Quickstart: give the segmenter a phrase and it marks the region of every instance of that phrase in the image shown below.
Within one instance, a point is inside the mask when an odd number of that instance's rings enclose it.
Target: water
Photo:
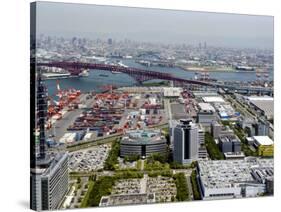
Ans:
[[[113,74],[108,71],[99,70],[89,71],[89,76],[87,77],[74,78],[62,79],[59,80],[60,88],[65,89],[73,88],[78,89],[84,92],[91,91],[101,92],[102,86],[111,84],[118,86],[133,86],[136,82],[129,75],[121,73],[117,74]],[[123,64],[128,66],[152,71],[156,71],[173,74],[175,76],[186,79],[191,79],[195,77],[195,72],[188,72],[176,67],[172,68],[164,67],[160,67],[156,66],[148,67],[135,63],[134,60],[122,60]],[[214,78],[218,80],[247,81],[252,81],[256,80],[256,72],[239,72],[241,73],[233,72],[228,73],[224,72],[210,72],[210,78]],[[57,80],[46,80],[46,84],[48,89],[48,94],[54,97],[57,91],[57,87],[56,86]],[[271,70],[269,74],[269,79],[272,80],[273,78],[273,70]],[[99,76],[102,74],[108,75],[108,77]]]

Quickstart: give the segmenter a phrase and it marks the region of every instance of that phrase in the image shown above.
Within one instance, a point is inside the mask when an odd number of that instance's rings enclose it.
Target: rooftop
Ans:
[[[248,96],[250,97],[245,97],[250,101],[272,101],[275,99],[273,97],[269,96]]]
[[[273,140],[272,140],[267,136],[253,136],[253,139],[260,145],[266,145],[264,146],[268,145],[272,145],[274,144]]]
[[[123,143],[127,143],[144,144],[151,143],[156,142],[154,143],[161,142],[166,142],[165,138],[162,136],[161,135],[161,131],[159,130],[129,130],[131,131],[127,131],[125,135],[123,137],[121,142]]]
[[[216,102],[223,103],[225,102],[222,97],[218,96],[206,96],[202,97],[203,101],[208,103],[212,103]]]
[[[215,112],[215,108],[209,103],[205,103],[201,102],[202,103],[198,103],[198,107],[199,106],[201,110],[207,110]]]
[[[227,142],[240,142],[239,138],[235,135],[233,134],[226,134],[228,135],[223,135],[219,136],[220,141],[224,143]]]
[[[257,179],[252,176],[253,168],[260,169],[266,168],[273,170],[274,163],[272,159],[263,159],[255,158],[247,157],[249,158],[234,160],[224,160],[222,161],[218,160],[198,161],[199,170],[199,174],[203,184],[207,188],[226,188],[239,187],[239,184],[244,183],[258,183]]]

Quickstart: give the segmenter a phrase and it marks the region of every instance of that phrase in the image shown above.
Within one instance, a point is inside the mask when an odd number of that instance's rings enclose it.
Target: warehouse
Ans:
[[[182,88],[176,87],[164,87],[163,90],[164,97],[178,97],[180,96],[182,91],[183,91]]]
[[[232,160],[223,160],[225,161],[218,160],[198,161],[198,181],[199,183],[201,196],[203,200],[223,199],[231,198],[252,197],[256,197],[263,194],[267,193],[271,193],[272,186],[268,191],[265,181],[272,180],[273,172],[273,159],[244,158],[246,159]],[[262,180],[256,177],[257,170],[263,170],[265,169],[270,170],[269,175],[271,176],[261,176],[265,179]]]
[[[255,110],[257,110],[261,111],[262,115],[267,116],[265,117],[269,119],[273,118],[274,110],[274,98],[269,96],[251,96],[249,97],[245,97],[249,104],[255,108]]]
[[[207,111],[211,111],[215,112],[215,108],[209,103],[205,103],[201,102],[202,103],[198,103],[198,105],[200,109],[200,110]]]
[[[225,102],[223,98],[219,96],[204,96],[206,97],[202,97],[203,101],[207,103],[224,103]]]
[[[258,155],[261,156],[273,156],[274,146],[274,142],[267,136],[253,136],[254,142],[254,146],[256,147],[258,151]]]

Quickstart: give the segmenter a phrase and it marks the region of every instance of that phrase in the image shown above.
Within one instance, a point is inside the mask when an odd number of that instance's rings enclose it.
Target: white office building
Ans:
[[[39,211],[44,210],[53,210],[58,209],[62,201],[68,190],[68,153],[62,153],[56,155],[53,159],[49,160],[46,164],[39,166],[31,170],[31,209]]]

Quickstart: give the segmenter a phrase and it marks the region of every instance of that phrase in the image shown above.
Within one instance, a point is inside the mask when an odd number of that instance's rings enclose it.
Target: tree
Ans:
[[[188,187],[185,175],[183,174],[185,173],[178,173],[174,175],[174,179],[176,184],[177,190],[177,192],[176,197],[178,201],[185,201],[189,199],[189,194]]]
[[[193,193],[194,200],[201,200],[200,192],[199,191],[199,187],[196,179],[197,179],[196,175],[197,175],[195,170],[193,170],[191,176],[191,181]]]
[[[77,184],[81,183],[81,178],[79,176],[77,179]]]

